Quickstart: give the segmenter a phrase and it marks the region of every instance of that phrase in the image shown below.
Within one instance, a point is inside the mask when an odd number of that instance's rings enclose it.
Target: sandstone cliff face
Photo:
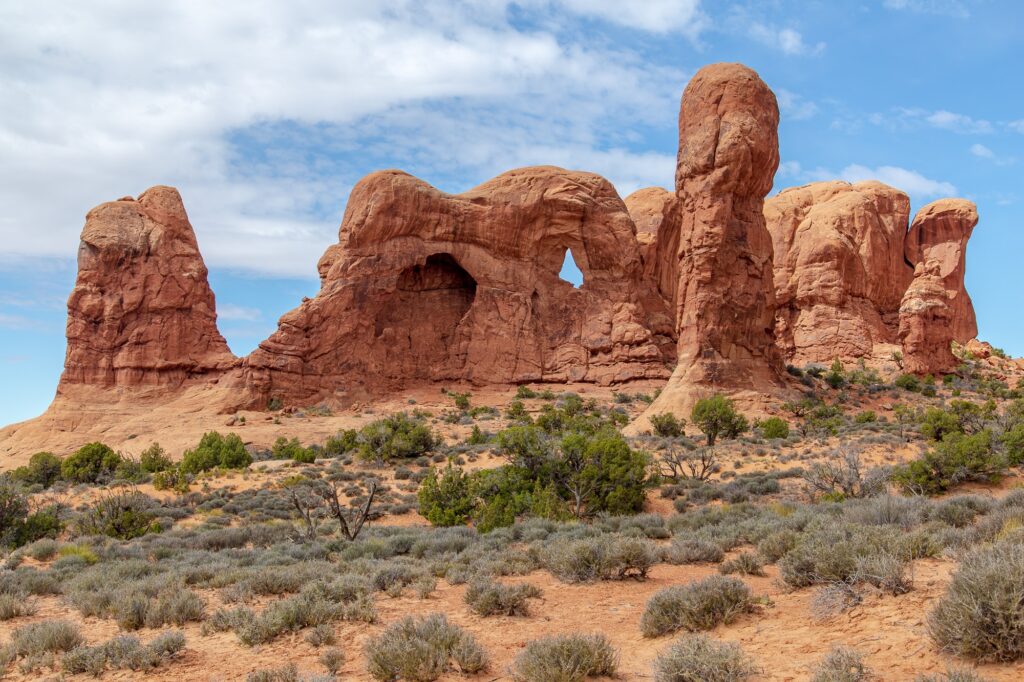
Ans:
[[[961,199],[943,199],[924,206],[915,217],[905,242],[905,258],[915,266],[914,277],[902,300],[899,312],[899,336],[903,346],[904,364],[907,371],[921,373],[950,371],[956,367],[957,361],[951,350],[951,341],[965,343],[976,336],[977,330],[973,306],[964,286],[966,245],[979,218],[973,202]]]
[[[794,364],[827,363],[836,358],[851,360],[871,356],[876,344],[897,344],[898,316],[901,300],[912,276],[912,268],[904,261],[903,248],[909,215],[909,199],[905,193],[873,180],[854,184],[832,180],[784,190],[766,201],[764,210],[774,249],[774,279],[776,303],[776,340],[787,361]]]
[[[176,387],[190,381],[215,376],[236,362],[216,326],[215,301],[196,239],[177,190],[160,186],[147,190],[135,200],[130,197],[100,205],[89,212],[81,237],[78,258],[78,278],[68,301],[66,365],[58,389],[58,395],[80,384],[107,388]]]
[[[385,170],[366,177],[352,191],[337,244],[329,248],[318,265],[323,284],[319,295],[281,318],[279,329],[245,361],[246,384],[256,404],[274,395],[289,401],[342,398],[354,391],[377,392],[415,382],[461,380],[483,384],[534,381],[582,381],[606,384],[642,377],[665,377],[673,350],[671,315],[645,283],[633,222],[611,184],[597,175],[541,166],[510,171],[461,195],[448,195],[405,173]],[[566,250],[570,249],[585,278],[579,290],[558,277]]]
[[[635,225],[646,281],[652,284],[656,291],[674,312],[675,306],[674,298],[678,283],[677,253],[680,224],[680,201],[674,193],[659,187],[651,187],[638,190],[625,198],[625,204]]]
[[[753,71],[739,64],[717,64],[702,68],[689,83],[682,98],[679,120],[680,141],[676,177],[676,192],[680,205],[680,227],[674,262],[669,259],[677,284],[670,300],[675,302],[679,362],[668,384],[649,412],[685,412],[702,393],[743,391],[768,391],[782,387],[782,361],[773,336],[775,310],[771,238],[766,227],[762,207],[779,163],[777,131],[779,114],[774,94]],[[655,238],[658,254],[672,250],[673,235],[662,229]]]

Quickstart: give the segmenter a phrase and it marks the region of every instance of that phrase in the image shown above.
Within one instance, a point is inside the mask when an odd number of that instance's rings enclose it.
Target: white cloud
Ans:
[[[228,303],[218,303],[217,310],[218,318],[223,320],[242,321],[257,321],[262,319],[262,313],[259,309],[240,306]]]
[[[161,183],[179,186],[208,264],[277,274],[315,276],[315,260],[335,237],[347,191],[370,161],[391,167],[412,160],[422,173],[465,179],[514,166],[517,157],[576,166],[603,159],[612,180],[627,186],[672,181],[661,156],[622,151],[631,125],[672,121],[687,74],[678,69],[654,66],[611,44],[559,29],[558,7],[650,31],[674,30],[696,37],[704,20],[697,1],[644,3],[637,13],[612,13],[610,0],[587,7],[575,0],[521,0],[541,14],[536,28],[523,28],[510,21],[511,0],[336,2],[325,0],[151,3],[54,1],[46,4],[6,3],[0,6],[0,145],[5,154],[0,170],[0,259],[74,255],[85,211],[96,204]],[[259,158],[236,138],[276,123],[285,127],[274,134],[303,136]],[[339,145],[333,157],[322,149],[298,151],[310,130],[332,131],[326,146]],[[427,152],[448,145],[440,159]]]
[[[957,189],[953,184],[928,178],[916,171],[894,166],[880,166],[872,168],[857,164],[853,164],[846,167],[839,173],[839,177],[849,182],[857,182],[865,180],[876,180],[902,190],[913,196],[924,198],[953,196],[957,194]]]
[[[784,119],[787,118],[794,120],[803,120],[811,118],[817,114],[818,110],[818,106],[813,102],[805,99],[795,93],[780,88],[776,90],[776,96]]]
[[[1006,124],[1008,129],[1019,133],[1024,134],[1024,118],[1019,120],[1011,121]]]
[[[976,157],[990,161],[1001,166],[1011,165],[1015,163],[1016,159],[1010,156],[1003,156],[998,154],[991,149],[981,144],[975,143],[969,149],[970,153]]]
[[[934,127],[964,134],[980,134],[991,133],[993,129],[991,124],[988,120],[974,119],[969,116],[943,110],[939,110],[925,116],[924,120],[930,125]]]
[[[826,42],[818,42],[813,45],[805,43],[802,34],[795,29],[786,27],[782,28],[758,22],[752,22],[748,28],[748,34],[754,39],[767,46],[781,51],[786,54],[793,55],[814,55],[822,53],[826,46]]]
[[[4,329],[20,331],[39,329],[44,326],[40,322],[23,316],[0,313],[0,329]]]
[[[701,11],[700,0],[643,0],[626,4],[618,0],[555,0],[567,9],[579,15],[596,17],[612,23],[656,33],[678,32],[695,41],[699,38],[700,33],[709,27],[710,22],[706,14]]]

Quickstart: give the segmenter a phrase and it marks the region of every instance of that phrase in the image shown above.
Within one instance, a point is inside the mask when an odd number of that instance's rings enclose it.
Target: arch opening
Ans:
[[[570,284],[575,288],[581,288],[584,283],[584,275],[576,260],[575,256],[571,247],[565,248],[561,268],[559,274],[560,279]]]

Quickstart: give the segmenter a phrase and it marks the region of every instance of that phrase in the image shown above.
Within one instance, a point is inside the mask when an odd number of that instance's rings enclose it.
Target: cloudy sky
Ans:
[[[1021,275],[1024,143],[1024,4],[1011,0],[716,1],[704,0],[339,0],[149,2],[50,0],[45,3],[7,2],[0,5],[0,372],[0,424],[36,415],[52,398],[64,357],[64,303],[73,284],[78,234],[89,207],[162,183],[180,188],[212,276],[223,331],[235,353],[247,353],[274,329],[277,317],[317,290],[315,261],[336,236],[348,193],[360,176],[379,168],[400,167],[450,192],[463,191],[511,167],[548,163],[602,173],[625,195],[641,186],[673,184],[678,99],[688,79],[704,63],[739,60],[756,69],[777,93],[782,111],[779,188],[825,178],[879,179],[909,192],[915,209],[940,196],[965,196],[978,203],[981,221],[969,248],[968,287],[975,301],[982,337],[1017,355],[1024,354],[1024,280]]]

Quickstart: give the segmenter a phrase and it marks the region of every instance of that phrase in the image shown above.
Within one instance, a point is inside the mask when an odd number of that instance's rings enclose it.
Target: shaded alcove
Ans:
[[[390,302],[376,318],[375,335],[379,338],[391,331],[391,336],[382,340],[393,345],[388,350],[397,363],[403,364],[414,374],[427,375],[430,368],[447,363],[453,349],[454,341],[460,323],[472,305],[476,295],[477,282],[449,253],[438,253],[430,256],[422,263],[407,268],[399,274],[395,291]]]

